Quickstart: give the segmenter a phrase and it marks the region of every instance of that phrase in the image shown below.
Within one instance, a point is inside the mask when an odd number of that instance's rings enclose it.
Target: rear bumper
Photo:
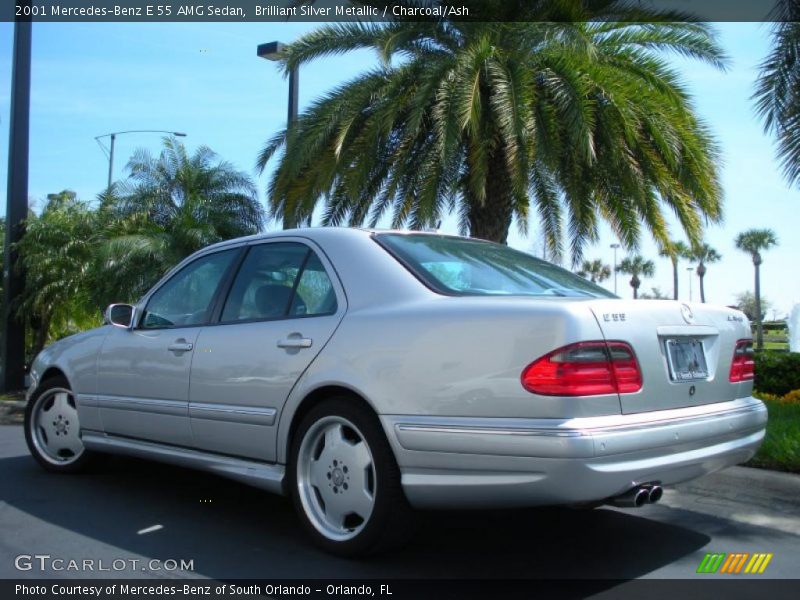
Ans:
[[[527,506],[592,502],[618,495],[638,484],[657,481],[664,485],[685,481],[747,460],[754,455],[763,439],[767,417],[766,407],[756,398],[744,398],[729,402],[637,414],[567,419],[513,419],[383,415],[381,419],[397,458],[405,492],[410,502],[416,507],[456,507]]]

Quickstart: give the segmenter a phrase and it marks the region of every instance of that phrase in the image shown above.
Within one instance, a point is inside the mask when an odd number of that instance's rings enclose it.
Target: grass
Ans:
[[[768,399],[764,401],[767,406],[769,413],[766,436],[762,445],[755,457],[745,465],[749,466],[791,472],[800,473],[800,403],[788,403]]]
[[[18,392],[0,393],[0,401],[17,400],[24,400],[24,394],[23,390]]]
[[[764,350],[784,350],[788,351],[789,347],[788,342],[770,341],[764,341]]]

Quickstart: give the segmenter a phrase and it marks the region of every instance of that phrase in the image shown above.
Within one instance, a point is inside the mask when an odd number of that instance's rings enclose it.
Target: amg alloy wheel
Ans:
[[[26,409],[25,418],[25,434],[27,444],[32,455],[45,469],[60,472],[74,472],[83,469],[94,455],[84,448],[80,435],[80,424],[74,395],[69,388],[67,381],[60,377],[50,379],[44,382],[31,398]]]
[[[336,398],[324,402],[312,410],[301,422],[294,440],[289,468],[289,481],[295,506],[306,528],[318,544],[327,550],[345,556],[366,554],[396,543],[399,535],[409,531],[410,511],[400,485],[400,474],[377,417],[370,410],[348,398]]]

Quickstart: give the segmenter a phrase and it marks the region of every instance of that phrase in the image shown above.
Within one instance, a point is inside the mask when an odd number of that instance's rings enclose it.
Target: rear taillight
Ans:
[[[754,377],[754,365],[753,346],[751,338],[737,341],[735,348],[729,376],[729,382],[738,382],[752,380]]]
[[[575,343],[555,350],[541,357],[526,367],[522,373],[521,378],[523,387],[530,392],[542,395],[567,396],[584,396],[638,392],[642,386],[642,376],[633,350],[628,343],[613,341],[590,341]]]

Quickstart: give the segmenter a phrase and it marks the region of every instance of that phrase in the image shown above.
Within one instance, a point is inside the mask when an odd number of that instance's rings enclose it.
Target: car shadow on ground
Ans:
[[[308,543],[287,499],[205,473],[123,457],[113,457],[93,473],[78,475],[45,474],[28,455],[0,459],[0,501],[58,527],[144,557],[193,559],[196,574],[219,579],[248,578],[591,578],[634,579],[702,548],[710,540],[706,535],[628,513],[609,510],[531,509],[507,511],[456,511],[419,513],[418,529],[405,548],[364,560],[343,560],[320,552]],[[151,533],[136,533],[155,524],[164,527]],[[43,547],[31,551],[48,551]]]

